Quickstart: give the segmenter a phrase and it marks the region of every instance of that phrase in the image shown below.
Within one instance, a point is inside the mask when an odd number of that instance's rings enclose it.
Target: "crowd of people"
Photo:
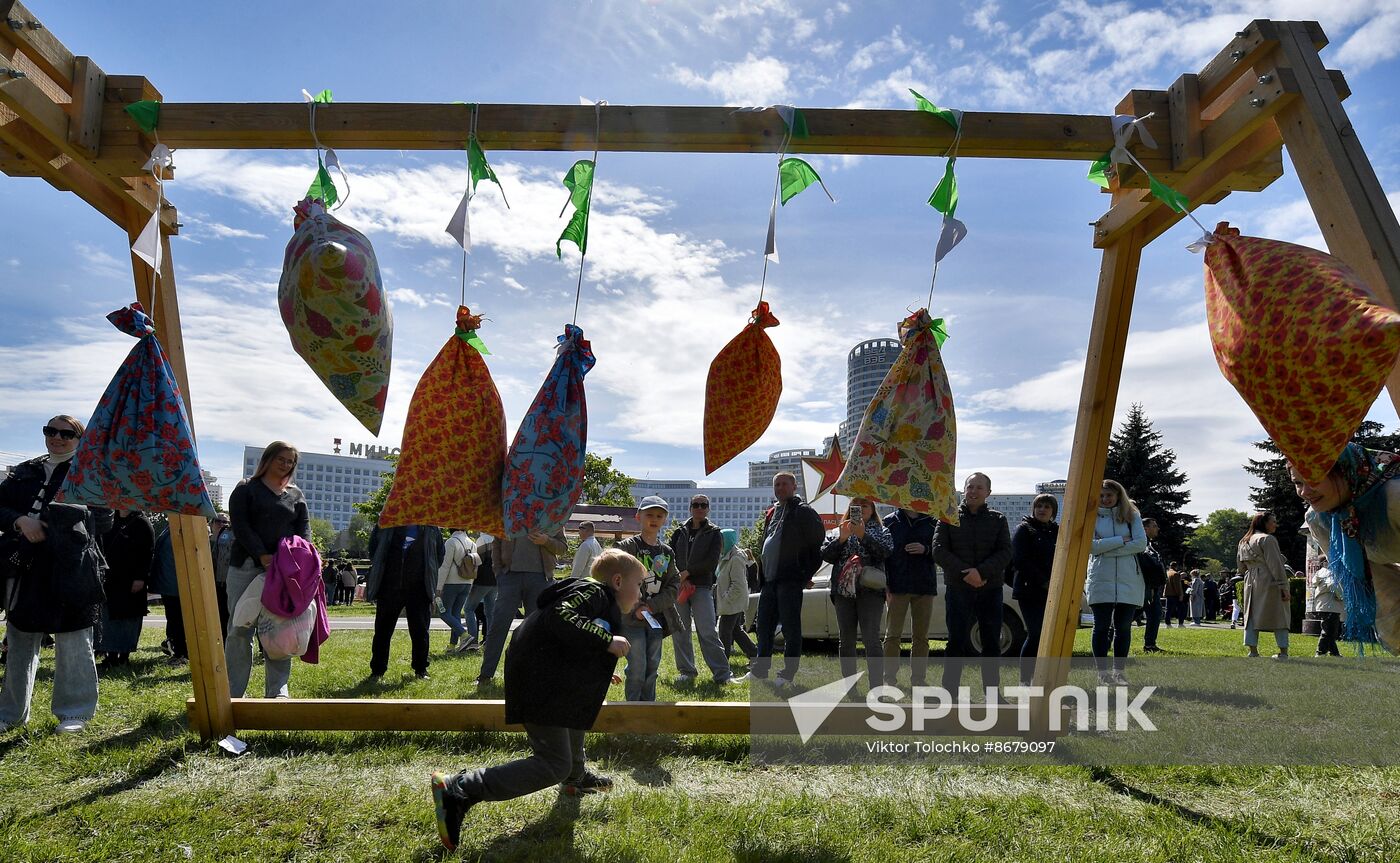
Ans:
[[[368,678],[385,675],[395,625],[407,616],[413,674],[428,678],[430,621],[435,614],[449,627],[449,651],[482,651],[478,687],[492,686],[504,656],[507,712],[525,722],[538,764],[515,773],[467,772],[434,783],[441,813],[456,805],[523,794],[547,777],[580,791],[604,789],[608,781],[586,771],[579,732],[590,725],[618,657],[626,660],[620,682],[629,701],[653,701],[668,640],[681,687],[694,684],[700,673],[694,646],[715,685],[769,680],[781,630],[783,660],[772,687],[781,693],[794,687],[802,657],[802,601],[823,561],[830,564],[829,597],[837,624],[842,672],[854,675],[862,652],[870,685],[898,684],[906,621],[911,625],[910,684],[926,684],[929,631],[936,593],[943,589],[948,641],[942,684],[957,693],[966,661],[978,658],[984,687],[1000,686],[996,657],[1003,651],[1003,585],[1009,585],[1027,630],[1019,655],[1032,660],[1040,643],[1059,531],[1056,498],[1041,494],[1015,529],[987,504],[992,479],[977,471],[966,478],[956,526],[904,508],[881,519],[872,501],[857,499],[832,533],[797,491],[794,475],[778,473],[755,555],[740,547],[738,533],[710,522],[708,496],[695,494],[686,518],[675,525],[666,500],[647,496],[638,507],[639,533],[606,550],[585,524],[566,579],[555,578],[556,565],[569,548],[562,531],[497,538],[417,524],[374,528],[363,597],[376,608]],[[28,722],[41,645],[52,635],[55,667],[51,709],[61,732],[79,731],[96,712],[99,675],[130,663],[151,594],[160,596],[165,612],[168,662],[188,661],[171,535],[140,513],[79,506],[55,500],[84,427],[80,420],[61,414],[44,425],[46,454],[16,467],[0,487],[0,596],[7,618],[5,678],[0,690],[0,730]],[[1259,633],[1272,632],[1278,659],[1289,656],[1293,573],[1283,561],[1272,513],[1256,513],[1238,546],[1238,571],[1215,574],[1164,562],[1155,544],[1159,525],[1142,515],[1120,482],[1103,480],[1083,597],[1093,616],[1092,649],[1103,682],[1122,683],[1135,618],[1144,624],[1143,652],[1157,652],[1160,626],[1199,626],[1220,617],[1243,629],[1246,655],[1259,656]],[[1337,655],[1340,639],[1374,637],[1391,650],[1400,649],[1400,500],[1397,457],[1349,445],[1324,484],[1313,486],[1295,476],[1298,495],[1308,503],[1308,610],[1319,624],[1318,655]],[[275,440],[209,528],[231,696],[244,696],[253,666],[258,624],[233,612],[250,592],[257,592],[287,545],[311,542],[306,499],[293,481],[300,456],[295,446]],[[323,604],[356,602],[357,577],[347,560],[326,564]],[[545,674],[542,644],[593,645],[548,673],[569,679],[548,687],[520,679]],[[264,696],[290,697],[291,657],[265,655]],[[758,593],[752,642],[744,626],[752,590]],[[747,672],[736,677],[729,658],[737,652],[748,660]]]

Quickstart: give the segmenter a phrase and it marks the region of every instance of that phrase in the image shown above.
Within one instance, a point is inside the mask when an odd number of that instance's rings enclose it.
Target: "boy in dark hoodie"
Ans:
[[[636,558],[622,550],[608,549],[593,562],[590,579],[564,578],[543,590],[537,607],[516,630],[505,659],[505,721],[524,725],[533,755],[496,767],[462,771],[454,775],[435,772],[431,781],[440,841],[450,850],[456,849],[465,813],[478,802],[510,800],[559,783],[566,794],[578,794],[612,790],[612,780],[586,770],[584,735],[596,719],[610,684],[616,681],[616,660],[628,654],[629,641],[620,635],[622,618],[637,605],[646,570]]]

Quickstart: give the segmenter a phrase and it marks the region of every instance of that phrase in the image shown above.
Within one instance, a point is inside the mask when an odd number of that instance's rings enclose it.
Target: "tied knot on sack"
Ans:
[[[134,302],[129,305],[109,313],[106,318],[118,329],[122,332],[137,338],[142,338],[155,332],[155,328],[152,319],[147,315],[139,302]]]
[[[585,373],[593,367],[596,362],[596,358],[592,352],[590,342],[583,338],[583,330],[575,324],[566,324],[564,333],[557,337],[558,345],[556,349],[556,356],[562,356],[568,353],[578,353],[577,360]]]
[[[468,333],[476,331],[480,329],[483,318],[481,315],[473,315],[468,307],[463,305],[458,308],[456,316],[456,324],[459,336],[463,336]]]
[[[757,326],[761,328],[769,328],[778,326],[780,322],[771,312],[769,305],[766,301],[760,301],[757,306],[753,311],[749,320],[750,326]]]

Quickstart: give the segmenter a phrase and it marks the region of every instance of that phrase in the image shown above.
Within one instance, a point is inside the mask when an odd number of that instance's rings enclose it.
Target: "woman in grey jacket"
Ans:
[[[1085,588],[1086,600],[1095,614],[1091,643],[1101,681],[1112,684],[1124,684],[1123,665],[1131,644],[1131,621],[1136,610],[1142,606],[1145,595],[1145,584],[1135,556],[1147,548],[1148,543],[1140,513],[1120,483],[1105,478],[1101,488],[1094,538]],[[1114,658],[1111,663],[1106,662],[1111,646]]]

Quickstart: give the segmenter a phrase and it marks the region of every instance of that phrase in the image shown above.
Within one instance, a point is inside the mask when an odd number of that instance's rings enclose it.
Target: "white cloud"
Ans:
[[[790,73],[786,64],[772,56],[756,57],[750,53],[745,60],[727,64],[719,64],[709,76],[703,76],[686,67],[676,66],[671,71],[671,79],[687,88],[705,90],[718,96],[728,105],[766,105],[785,101],[796,95],[791,90],[789,81]]]
[[[397,304],[405,304],[414,306],[418,308],[426,308],[429,304],[429,299],[418,292],[409,288],[395,287],[390,290],[389,294],[391,302]]]
[[[74,247],[83,268],[94,275],[106,278],[129,278],[131,273],[131,265],[119,260],[103,248],[89,243],[77,243]]]
[[[268,234],[260,234],[256,231],[250,231],[245,228],[235,228],[229,227],[225,224],[218,224],[216,220],[202,225],[202,227],[219,240],[266,240]]]
[[[503,285],[511,290],[521,292],[526,292],[527,288],[515,278],[507,276],[500,280]]]
[[[6,263],[10,266],[14,267],[18,267],[21,265],[21,261],[17,258],[9,258]]]

